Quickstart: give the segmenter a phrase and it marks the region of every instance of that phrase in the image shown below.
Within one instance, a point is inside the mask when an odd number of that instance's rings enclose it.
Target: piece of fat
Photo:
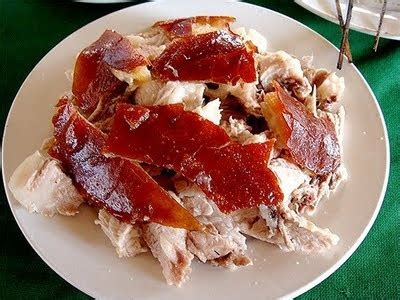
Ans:
[[[53,216],[58,213],[62,215],[72,216],[78,213],[78,209],[83,200],[73,184],[71,179],[64,173],[61,167],[60,162],[52,158],[44,156],[38,150],[28,157],[19,165],[10,178],[9,187],[16,200],[31,213],[35,212],[47,216]]]
[[[142,237],[141,230],[140,226],[134,224],[130,224],[122,222],[117,219],[110,214],[104,209],[100,209],[98,214],[98,218],[95,220],[95,224],[99,225],[106,235],[110,240],[116,251],[119,257],[132,257],[144,252],[147,252],[148,250]]]
[[[203,104],[203,96],[205,89],[205,84],[190,82],[172,81],[164,82],[156,80],[152,80],[145,83],[137,89],[135,96],[136,103],[140,105],[165,105],[181,103],[185,106],[185,110],[191,111]]]
[[[271,160],[269,164],[269,168],[274,172],[277,177],[280,187],[284,195],[285,202],[289,201],[291,196],[292,192],[302,184],[310,181],[310,177],[302,171],[299,167],[292,163],[282,158],[277,158]]]
[[[144,83],[149,81],[151,80],[151,76],[150,72],[147,67],[148,66],[139,66],[130,72],[127,72],[115,69],[111,69],[111,71],[115,77],[116,77],[121,81],[125,81],[128,85],[127,91],[131,92],[135,90]]]
[[[205,105],[204,106],[200,106],[193,110],[193,112],[197,113],[204,118],[214,123],[214,124],[219,125],[222,117],[221,112],[220,106],[221,102],[218,98],[209,102]]]

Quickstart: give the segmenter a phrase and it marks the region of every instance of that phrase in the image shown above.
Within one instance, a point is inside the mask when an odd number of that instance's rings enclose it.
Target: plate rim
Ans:
[[[369,221],[355,242],[343,255],[337,262],[312,280],[301,287],[282,296],[279,298],[295,298],[308,291],[319,284],[326,279],[341,267],[354,253],[365,239],[374,224],[379,213],[386,194],[388,183],[390,168],[390,143],[385,119],[378,101],[370,86],[362,74],[354,64],[350,65],[356,72],[366,86],[368,91],[371,95],[379,116],[382,125],[384,141],[385,141],[386,159],[384,179],[380,194],[374,211]],[[3,183],[7,201],[15,221],[26,240],[39,257],[60,277],[74,287],[89,296],[95,298],[96,295],[72,279],[67,277],[64,273],[47,260],[45,256],[41,251],[27,235],[23,228],[19,219],[17,218],[11,202],[12,195],[8,188],[8,184],[4,172],[4,167],[2,167],[2,171]],[[79,28],[64,38],[47,52],[36,64],[25,78],[17,92],[13,100],[7,115],[2,138],[2,145],[4,144],[6,135],[8,130],[8,123],[16,101],[23,88],[31,75],[44,60],[66,40],[79,31],[84,31],[87,27],[101,19],[130,9],[137,6],[156,5],[161,2],[144,2],[146,3],[135,4],[100,17]],[[249,3],[225,0],[220,3],[237,3],[240,5],[250,6],[256,9],[266,10],[293,21],[298,25],[310,31],[329,44],[339,53],[339,49],[326,38],[311,28],[297,20],[281,13],[268,8]],[[4,153],[2,150],[1,157],[2,166],[5,165]],[[175,4],[181,2],[174,0],[169,2]]]
[[[331,16],[324,12],[322,12],[316,9],[302,0],[294,0],[297,4],[312,13],[324,19],[339,25],[339,21],[335,18],[331,17]],[[359,32],[373,36],[375,36],[376,32],[369,29],[364,28],[359,25],[350,22],[350,29],[352,29]],[[380,34],[380,38],[382,38],[394,40],[400,40],[400,35],[394,35],[381,32]]]

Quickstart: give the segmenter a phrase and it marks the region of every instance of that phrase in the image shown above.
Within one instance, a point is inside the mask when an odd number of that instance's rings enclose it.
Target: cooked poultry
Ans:
[[[190,277],[192,260],[230,269],[247,266],[253,263],[247,252],[249,236],[276,245],[285,251],[299,251],[310,253],[325,251],[338,243],[339,237],[327,229],[320,228],[305,217],[304,213],[314,213],[323,197],[329,196],[347,176],[343,160],[344,108],[332,104],[344,98],[344,79],[327,70],[313,67],[311,57],[304,57],[300,60],[283,51],[271,52],[266,39],[254,29],[234,28],[235,17],[225,16],[199,16],[157,22],[144,32],[125,36],[107,29],[101,37],[78,54],[72,78],[71,92],[58,100],[56,113],[53,118],[54,135],[44,143],[41,149],[24,160],[9,179],[9,187],[16,200],[29,211],[51,216],[56,214],[75,215],[83,202],[98,210],[96,223],[106,235],[119,257],[132,257],[149,251],[160,263],[164,277],[169,285],[181,286]]]

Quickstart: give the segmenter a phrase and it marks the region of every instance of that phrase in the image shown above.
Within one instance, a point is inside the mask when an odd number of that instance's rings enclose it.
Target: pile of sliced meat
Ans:
[[[344,88],[343,79],[326,70],[313,68],[311,56],[300,60],[282,51],[268,52],[267,41],[256,30],[230,27],[236,18],[217,16],[200,16],[189,18],[157,22],[148,31],[135,35],[123,36],[112,30],[106,30],[101,37],[78,55],[74,69],[71,95],[60,98],[53,120],[54,135],[37,151],[20,164],[10,179],[9,186],[16,199],[30,211],[49,216],[57,214],[72,216],[79,212],[80,204],[85,203],[98,210],[97,223],[108,237],[120,257],[131,257],[150,250],[160,263],[167,283],[179,286],[190,276],[192,259],[196,258],[202,262],[232,269],[253,264],[247,253],[246,240],[251,237],[275,244],[285,251],[317,252],[327,250],[338,242],[338,237],[327,229],[322,229],[306,219],[305,213],[313,213],[322,198],[329,195],[347,175],[342,163],[342,144],[344,109],[334,104],[341,99]]]

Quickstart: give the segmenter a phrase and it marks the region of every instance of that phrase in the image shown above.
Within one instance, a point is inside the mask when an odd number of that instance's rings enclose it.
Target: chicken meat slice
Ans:
[[[324,107],[327,104],[333,102],[340,101],[344,92],[345,87],[344,78],[337,76],[335,72],[331,72],[319,86],[317,86],[317,97],[320,103],[320,107]]]
[[[341,100],[343,96],[344,92],[345,86],[344,78],[337,76],[336,72],[331,72],[325,69],[321,68],[314,68],[312,62],[314,57],[310,56],[302,57],[301,63],[304,74],[308,80],[315,88],[316,93],[316,97],[318,104],[318,108],[324,110],[331,110],[330,104]]]
[[[296,189],[301,185],[310,181],[311,178],[302,170],[296,165],[282,158],[274,158],[269,163],[269,168],[273,171],[277,178],[281,189],[283,193],[284,197],[284,201],[286,205],[289,204],[291,197],[292,192]]]
[[[222,116],[221,111],[222,111],[220,108],[221,102],[218,98],[209,102],[205,105],[204,106],[200,106],[194,109],[193,112],[197,113],[204,118],[212,122],[217,125],[219,125],[221,121]]]
[[[168,284],[171,285],[180,286],[188,279],[191,272],[191,263],[194,257],[187,247],[186,241],[188,237],[188,232],[184,229],[168,227],[155,223],[151,223],[142,225],[143,238],[147,245],[150,249],[154,257],[158,259],[162,268],[162,272]]]
[[[330,232],[329,229],[321,229],[304,217],[299,215],[294,211],[281,205],[274,207],[269,207],[262,205],[258,208],[254,208],[239,210],[232,214],[234,220],[240,228],[241,232],[260,240],[276,245],[285,251],[300,251],[308,253],[325,251],[335,245],[339,240],[338,236]]]
[[[329,229],[324,229],[320,228],[304,217],[299,215],[294,211],[286,207],[280,207],[280,217],[278,225],[279,230],[282,235],[284,242],[283,248],[289,250],[293,250],[307,252],[319,252],[327,250],[338,243],[339,237],[331,232]],[[261,207],[261,216],[264,217],[266,212]]]
[[[214,202],[208,199],[198,186],[185,180],[178,180],[175,185],[179,196],[185,207],[203,224],[207,226],[209,232],[192,231],[188,233],[188,238],[187,242],[189,250],[202,262],[208,262],[214,265],[221,266],[231,269],[235,269],[240,266],[244,266],[252,264],[251,259],[244,253],[247,249],[246,238],[242,235],[230,216],[222,213],[215,204]]]
[[[267,137],[265,133],[253,134],[250,131],[250,126],[248,126],[244,120],[240,119],[235,119],[230,116],[228,122],[223,122],[222,126],[233,141],[243,144],[262,143],[267,141]]]
[[[265,55],[257,55],[259,78],[262,86],[266,92],[271,91],[273,81],[276,80],[285,86],[289,90],[293,92],[297,98],[303,99],[311,93],[312,89],[310,84],[306,77],[304,76],[300,61],[296,58],[283,51],[277,51],[279,52],[268,53]]]
[[[234,96],[248,113],[254,115],[261,115],[259,102],[261,101],[258,91],[256,82],[248,83],[239,82],[234,85],[224,84],[220,84],[219,83],[217,87],[213,86],[206,87],[205,95],[213,99],[218,98],[222,100],[226,100],[230,96]]]
[[[42,155],[38,150],[22,162],[16,169],[10,178],[9,185],[10,190],[13,194],[16,200],[30,212],[35,212],[47,216],[53,216],[57,214],[72,216],[78,213],[78,209],[83,201],[82,197],[74,186],[71,179],[63,172],[60,162],[49,157]]]
[[[145,83],[138,88],[135,95],[136,103],[142,105],[162,105],[182,103],[184,104],[185,110],[191,111],[203,104],[203,96],[205,89],[205,84],[188,82],[172,81],[164,82],[156,80],[152,80]]]
[[[316,87],[314,86],[311,94],[305,97],[304,104],[305,106],[308,110],[314,117],[318,117],[317,108],[317,100],[316,91]]]
[[[115,77],[116,77],[121,81],[127,82],[128,86],[126,92],[128,93],[132,92],[138,88],[138,87],[151,80],[151,74],[147,66],[139,66],[130,72],[123,71],[115,69],[111,69],[111,71]]]
[[[141,227],[138,225],[125,223],[120,221],[107,212],[105,209],[100,209],[95,224],[99,225],[106,235],[110,240],[116,251],[119,257],[132,257],[144,252],[149,251],[142,237]]]
[[[262,205],[257,208],[239,210],[233,213],[232,216],[242,232],[258,239],[277,245],[283,250],[288,251],[318,252],[328,249],[337,243],[339,239],[336,235],[331,233],[328,229],[322,229],[318,227],[304,217],[298,214],[288,206],[292,196],[293,191],[303,184],[307,184],[311,178],[298,167],[282,158],[271,159],[269,166],[277,177],[285,199],[278,206],[268,206]]]
[[[169,42],[168,38],[162,30],[156,28],[152,28],[147,31],[143,33],[136,35],[129,35],[125,37],[130,41],[134,48],[138,50],[140,54],[141,54],[145,57],[151,61],[155,59],[165,50],[166,46]]]
[[[322,176],[317,176],[313,177],[310,181],[303,184],[293,191],[290,202],[289,207],[294,210],[298,213],[307,213],[309,216],[315,213],[318,205],[323,198],[328,197],[331,193],[335,191],[340,184],[347,179],[348,175],[346,169],[342,163],[335,171],[326,175]]]

